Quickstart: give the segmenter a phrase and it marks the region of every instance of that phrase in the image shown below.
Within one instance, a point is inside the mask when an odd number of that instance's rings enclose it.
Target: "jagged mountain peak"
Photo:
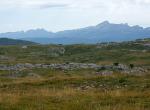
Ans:
[[[110,22],[108,21],[104,21],[99,24],[95,26],[105,26],[110,25]]]
[[[25,32],[48,32],[48,31],[42,28],[38,28],[36,29],[31,29]]]
[[[95,26],[98,28],[106,28],[119,27],[119,28],[122,27],[127,27],[125,28],[131,27],[127,24],[129,23],[123,23],[119,24],[111,23],[109,21],[105,21]]]

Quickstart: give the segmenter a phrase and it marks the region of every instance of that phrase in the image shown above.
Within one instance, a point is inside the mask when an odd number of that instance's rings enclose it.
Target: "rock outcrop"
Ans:
[[[136,67],[130,68],[132,67],[122,64],[118,64],[117,66],[113,65],[99,65],[91,63],[86,64],[84,63],[75,63],[59,64],[34,64],[27,63],[23,64],[9,65],[0,64],[0,70],[15,71],[21,71],[26,69],[41,68],[46,68],[44,69],[48,68],[53,69],[68,70],[83,69],[95,69],[97,72],[97,74],[103,74],[101,75],[107,74],[111,74],[114,72],[112,71],[117,71],[123,73],[129,74],[132,73],[132,74],[134,73],[139,74],[148,72],[149,71],[145,68],[140,67]]]

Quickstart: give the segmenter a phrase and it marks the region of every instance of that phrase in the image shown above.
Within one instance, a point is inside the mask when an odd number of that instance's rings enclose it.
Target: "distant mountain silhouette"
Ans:
[[[45,44],[53,43],[60,44],[65,44],[84,43],[94,43],[101,42],[120,41],[126,41],[138,39],[143,38],[150,38],[150,28],[144,28],[137,25],[135,26],[130,26],[127,24],[114,24],[107,22],[109,21],[105,21],[95,26],[92,26],[84,28],[72,30],[67,30],[54,33],[53,32],[49,32],[43,29],[31,30],[30,30],[26,32],[14,32],[4,33],[0,34],[0,37],[15,38],[31,41],[40,43]]]
[[[34,45],[38,43],[29,42],[31,41],[18,40],[5,38],[0,38],[0,45]]]

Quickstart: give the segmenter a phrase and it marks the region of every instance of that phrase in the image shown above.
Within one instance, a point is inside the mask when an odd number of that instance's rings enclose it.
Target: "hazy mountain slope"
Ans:
[[[35,30],[29,30],[25,32],[23,31],[14,32],[0,33],[0,37],[3,38],[13,38],[17,39],[26,38],[30,38],[37,37],[35,38],[49,37],[53,35],[54,34],[43,29],[37,29]]]

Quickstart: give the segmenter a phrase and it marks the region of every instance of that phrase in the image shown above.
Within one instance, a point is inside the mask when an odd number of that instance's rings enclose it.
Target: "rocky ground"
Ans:
[[[22,64],[10,65],[0,64],[0,70],[13,71],[20,71],[28,69],[34,69],[38,68],[49,69],[54,69],[65,70],[63,71],[67,70],[71,70],[84,69],[94,69],[96,72],[96,74],[103,75],[110,75],[114,73],[115,72],[117,72],[129,74],[142,74],[147,73],[149,72],[149,68],[148,66],[146,67],[142,66],[144,67],[136,67],[133,65],[132,64],[128,65],[121,64],[105,65],[99,65],[91,63],[74,63],[58,64],[36,64],[24,63],[26,64]]]

